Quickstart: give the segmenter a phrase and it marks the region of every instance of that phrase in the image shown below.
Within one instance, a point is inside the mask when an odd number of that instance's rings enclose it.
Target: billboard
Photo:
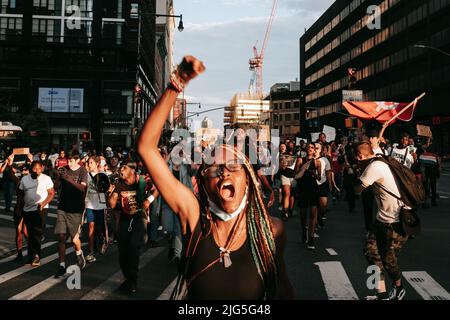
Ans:
[[[39,88],[38,107],[46,112],[79,113],[83,112],[84,89],[80,88]]]

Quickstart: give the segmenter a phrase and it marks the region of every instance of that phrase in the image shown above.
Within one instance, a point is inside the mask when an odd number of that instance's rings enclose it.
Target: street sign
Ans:
[[[342,90],[343,100],[344,101],[363,101],[363,91],[361,90]]]

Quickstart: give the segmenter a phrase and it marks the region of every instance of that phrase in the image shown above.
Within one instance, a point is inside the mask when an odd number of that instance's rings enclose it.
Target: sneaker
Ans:
[[[54,277],[55,278],[59,278],[65,275],[66,273],[66,268],[60,265],[58,270]]]
[[[36,255],[33,259],[31,265],[33,267],[39,267],[40,265],[40,259],[38,255]]]
[[[405,289],[402,286],[398,287],[394,286],[391,290],[389,294],[389,300],[402,300],[404,297],[406,293]]]
[[[129,286],[127,293],[130,295],[134,295],[136,293],[137,289],[137,285],[134,283],[130,283]]]
[[[314,244],[314,242],[313,238],[312,238],[308,240],[307,245],[307,249],[311,250],[315,250],[316,248]]]
[[[388,296],[387,298],[385,297],[381,297],[377,294],[378,295],[370,295],[365,297],[364,300],[390,300]]]
[[[76,255],[77,257],[77,262],[78,266],[82,269],[86,266],[86,260],[82,251],[80,255]]]
[[[85,259],[87,263],[92,263],[96,261],[96,259],[94,255],[95,254],[90,253],[92,254],[88,254]]]
[[[163,226],[160,225],[157,229],[158,231],[162,231],[163,230]]]
[[[313,236],[313,238],[320,238],[320,236],[315,232]]]

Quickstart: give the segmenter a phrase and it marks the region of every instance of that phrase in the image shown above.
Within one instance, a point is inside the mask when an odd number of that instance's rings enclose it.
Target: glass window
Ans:
[[[291,107],[291,102],[285,102],[285,107],[286,109],[290,109]]]
[[[291,114],[285,114],[285,121],[291,121]]]

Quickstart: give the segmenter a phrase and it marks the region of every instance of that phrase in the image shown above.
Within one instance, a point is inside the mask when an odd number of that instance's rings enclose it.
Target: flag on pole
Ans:
[[[383,123],[387,122],[407,107],[410,107],[399,115],[396,119],[407,122],[412,120],[418,100],[417,97],[414,101],[412,106],[410,106],[410,103],[403,103],[379,101],[369,101],[363,102],[347,101],[343,102],[343,105],[351,115],[358,118],[370,120],[373,119]]]

